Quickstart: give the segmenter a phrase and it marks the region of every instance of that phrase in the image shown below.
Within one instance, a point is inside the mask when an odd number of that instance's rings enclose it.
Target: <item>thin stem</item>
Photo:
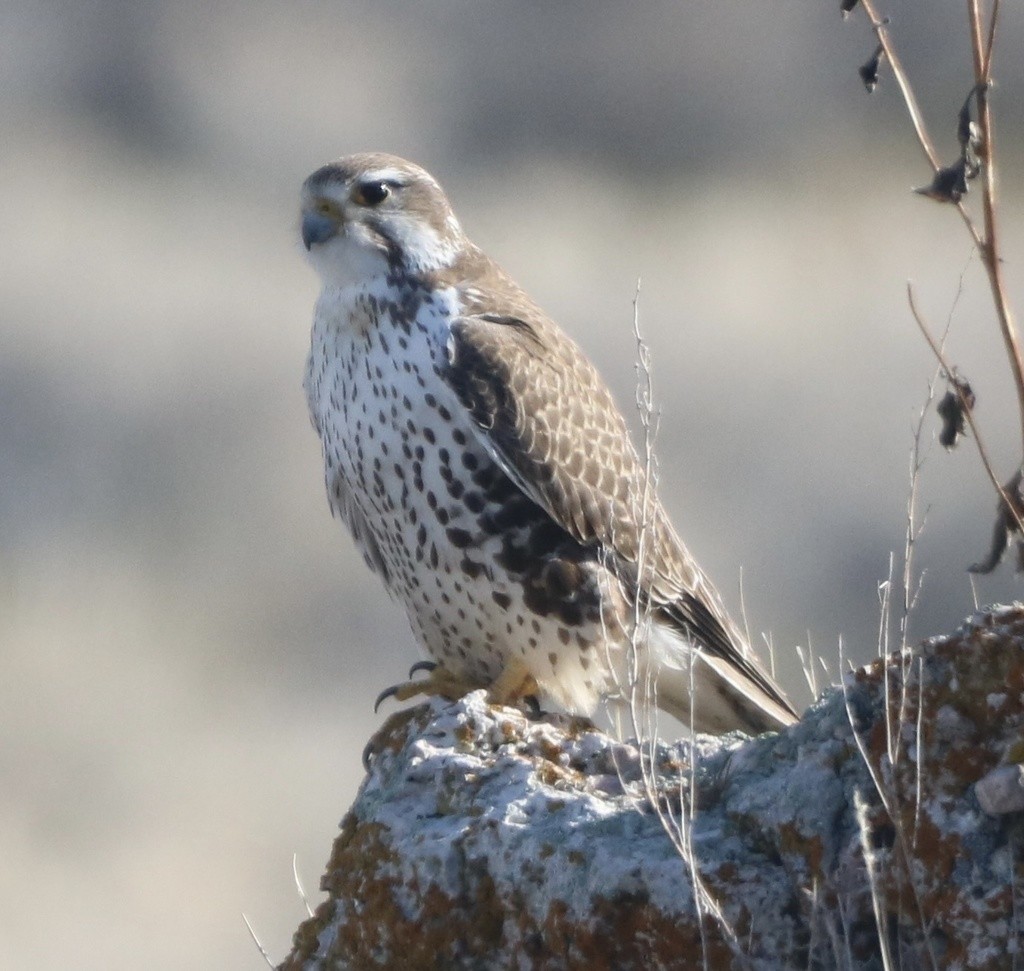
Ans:
[[[880,19],[874,7],[874,0],[860,0],[890,64],[917,136],[918,141],[934,173],[938,172],[942,167],[937,153],[929,135],[919,106],[907,75],[896,53],[884,21]],[[962,201],[958,201],[955,205],[976,246],[980,249],[983,245],[981,234],[975,225],[968,210]]]
[[[971,408],[965,397],[963,390],[956,381],[951,381],[953,388],[959,399],[964,414],[969,424],[985,470],[1002,502],[1013,516],[1020,530],[1024,533],[1024,524],[1015,504],[1010,498],[996,475],[973,416]],[[908,300],[912,314],[918,326],[947,376],[952,377],[954,370],[948,362],[942,349],[935,340],[923,319],[917,307],[912,284],[908,282],[907,287]]]
[[[989,78],[991,71],[992,56],[993,52],[1000,5],[1000,0],[993,0],[993,6],[985,52],[983,77]]]
[[[992,117],[989,100],[990,74],[997,15],[999,11],[998,0],[994,3],[988,35],[988,47],[983,46],[981,0],[967,0],[970,25],[976,82],[979,86],[977,95],[978,121],[982,139],[981,152],[985,161],[982,194],[985,236],[979,248],[989,279],[1000,328],[1009,358],[1017,393],[1021,435],[1021,453],[1024,457],[1024,362],[1015,324],[1006,293],[1000,254],[997,222],[995,152]]]
[[[968,6],[968,15],[971,32],[971,43],[976,81],[981,81],[985,78],[981,72],[984,58],[982,42],[981,20],[980,3],[976,0],[967,0]]]
[[[982,0],[967,0],[981,142],[979,154],[985,162],[982,183],[982,204],[984,219],[984,237],[975,224],[962,200],[955,204],[982,258],[989,280],[1000,329],[1007,352],[1017,394],[1021,439],[1021,454],[1024,459],[1024,359],[1002,272],[997,221],[995,157],[992,116],[989,100],[991,73],[1001,0],[993,0],[987,34],[983,29]],[[907,76],[893,48],[885,23],[878,17],[873,0],[860,0],[889,61],[921,147],[935,172],[940,169],[938,158]],[[969,409],[964,408],[987,472],[1003,502],[1024,530],[1016,504],[1009,502],[1006,492],[993,471]],[[912,291],[908,286],[911,306],[918,324],[939,360],[950,374],[941,350],[934,342],[916,309]],[[956,389],[962,405],[966,405],[961,392]]]
[[[934,171],[941,169],[941,163],[925,126],[924,120],[907,76],[891,42],[885,23],[878,15],[874,7],[873,0],[860,0],[890,64],[916,132],[919,143]]]

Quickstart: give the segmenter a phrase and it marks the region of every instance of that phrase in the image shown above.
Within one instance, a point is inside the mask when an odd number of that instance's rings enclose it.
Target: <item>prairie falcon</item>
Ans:
[[[305,385],[312,420],[321,440],[330,507],[347,525],[366,561],[404,608],[417,638],[436,663],[425,688],[447,694],[487,686],[500,702],[538,691],[573,712],[588,713],[627,676],[627,656],[633,659],[632,675],[655,680],[657,705],[699,731],[774,730],[795,721],[795,711],[752,654],[715,592],[679,539],[656,497],[610,392],[583,353],[504,272],[465,236],[440,185],[421,167],[387,154],[358,154],[324,165],[307,179],[302,190],[302,239],[323,286],[315,311]],[[397,691],[405,699],[422,683],[412,681]]]

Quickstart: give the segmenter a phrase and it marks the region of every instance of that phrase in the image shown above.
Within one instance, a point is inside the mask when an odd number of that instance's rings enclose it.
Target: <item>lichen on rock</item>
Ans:
[[[1023,961],[1024,883],[1020,820],[1012,810],[995,817],[981,808],[973,785],[1003,765],[1017,765],[1024,729],[1024,607],[1017,605],[977,614],[957,632],[852,673],[784,733],[751,739],[738,735],[638,744],[614,740],[585,720],[547,714],[536,720],[515,709],[491,707],[481,691],[453,703],[436,700],[392,716],[374,739],[368,776],[344,820],[321,885],[329,896],[298,930],[285,970],[341,968],[679,969],[884,968],[883,957],[902,968],[1001,969]]]

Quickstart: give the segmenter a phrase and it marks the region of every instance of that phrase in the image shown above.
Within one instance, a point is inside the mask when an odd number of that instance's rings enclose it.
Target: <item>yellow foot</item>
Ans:
[[[409,680],[389,687],[380,693],[374,704],[374,713],[388,697],[403,702],[420,695],[429,696],[440,696],[454,701],[483,686],[455,675],[442,665],[431,661],[420,661],[413,665],[409,673]],[[522,662],[513,661],[488,688],[489,701],[496,705],[511,705],[524,700],[536,713],[540,711],[536,696],[539,690],[535,679]],[[420,671],[429,672],[426,678],[413,680],[413,676]]]
[[[532,698],[535,704],[539,689],[535,678],[521,661],[515,660],[503,670],[501,674],[488,689],[489,698],[492,703],[498,705],[506,705],[513,704],[526,698]]]
[[[389,687],[380,693],[374,704],[375,714],[386,699],[394,698],[401,703],[419,695],[443,697],[453,701],[481,686],[469,682],[454,675],[442,665],[429,661],[419,661],[409,671],[409,680]],[[428,677],[413,681],[413,675],[420,671],[428,671]]]

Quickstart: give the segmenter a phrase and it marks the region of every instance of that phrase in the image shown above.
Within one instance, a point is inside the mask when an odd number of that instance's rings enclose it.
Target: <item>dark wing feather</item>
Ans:
[[[601,377],[575,344],[539,311],[519,316],[486,313],[460,317],[452,323],[447,366],[441,374],[472,417],[489,452],[508,475],[568,533],[583,544],[594,544],[613,555],[611,564],[653,608],[708,651],[732,664],[785,708],[791,707],[746,648],[744,639],[727,616],[717,594],[686,551],[652,490],[646,490],[647,473],[630,441],[626,423]],[[643,576],[640,574],[642,524],[646,521]]]
[[[596,542],[614,551],[627,562],[637,562],[640,540],[635,509],[643,486],[644,471],[630,443],[625,423],[602,380],[573,343],[550,324],[543,331],[517,317],[486,315],[458,318],[452,325],[448,367],[442,375],[471,415],[492,455],[517,484],[574,538],[585,544]]]
[[[718,602],[718,594],[710,590],[710,599],[716,604],[717,614],[709,606],[708,597],[702,598],[687,593],[661,610],[678,628],[687,633],[694,632],[693,637],[710,653],[728,662],[796,719],[797,713],[790,702],[745,646],[745,639],[740,637],[729,621],[725,620],[724,610]]]

